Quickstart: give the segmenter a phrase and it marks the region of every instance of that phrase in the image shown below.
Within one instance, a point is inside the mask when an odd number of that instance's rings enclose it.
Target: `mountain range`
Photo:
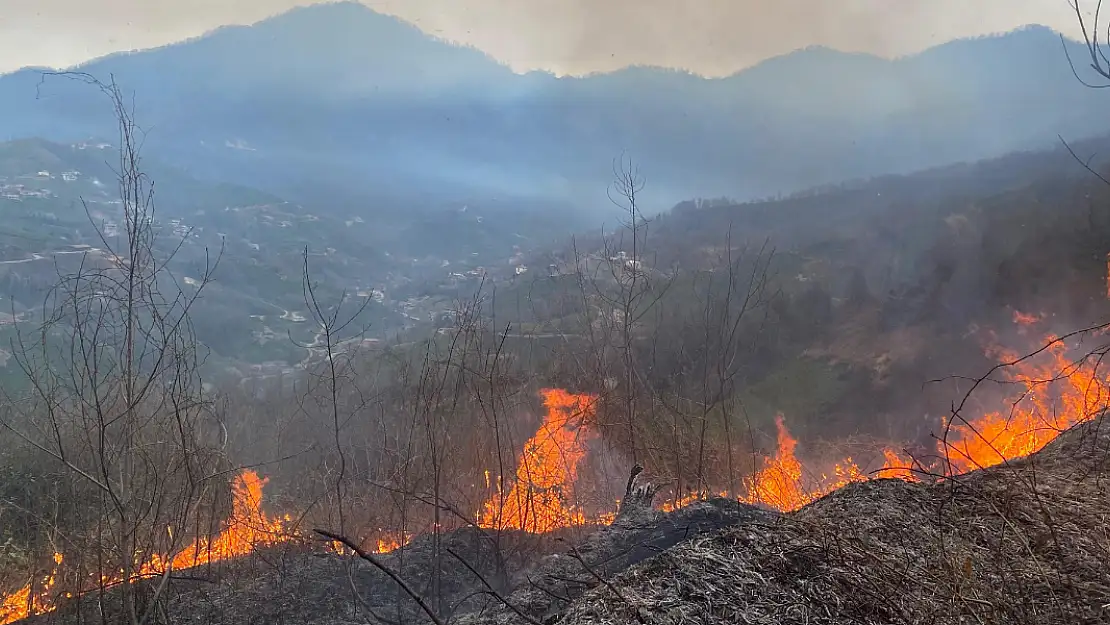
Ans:
[[[73,69],[105,80],[114,79],[135,100],[137,120],[148,130],[147,149],[196,175],[255,186],[301,201],[325,195],[342,205],[384,199],[423,206],[444,202],[531,201],[589,207],[608,206],[604,196],[613,158],[625,153],[639,163],[650,186],[649,199],[661,208],[693,196],[763,197],[844,180],[913,170],[1051,145],[1060,136],[1072,139],[1110,131],[1110,120],[1102,113],[1110,95],[1081,86],[1068,63],[1065,47],[1081,67],[1086,48],[1038,25],[998,36],[950,42],[912,56],[892,60],[813,47],[775,58],[725,78],[707,78],[681,71],[644,66],[580,77],[558,77],[544,72],[516,73],[480,51],[430,37],[414,26],[350,1],[296,9],[250,26],[225,27],[195,39],[155,49],[107,56]],[[58,140],[114,136],[109,106],[94,88],[31,68],[0,77],[0,139],[36,136]]]

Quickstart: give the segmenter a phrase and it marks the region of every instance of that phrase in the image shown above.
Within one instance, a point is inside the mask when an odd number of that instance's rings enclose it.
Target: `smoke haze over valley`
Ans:
[[[481,52],[433,39],[417,28],[349,2],[298,9],[249,27],[230,27],[182,44],[93,61],[78,68],[99,77],[112,76],[133,96],[149,131],[149,151],[203,175],[270,188],[300,200],[324,186],[329,192],[394,197],[416,192],[454,201],[491,196],[560,202],[582,208],[602,204],[610,158],[624,151],[636,156],[650,174],[658,211],[694,195],[749,199],[857,178],[1052,146],[1058,134],[1072,139],[1109,130],[1090,121],[1103,96],[1078,84],[1062,55],[1059,37],[1042,26],[984,39],[953,42],[895,61],[815,47],[771,59],[731,76],[709,80],[677,70],[637,67],[580,78],[559,78],[543,73],[518,74]],[[40,136],[57,140],[111,135],[111,119],[100,118],[89,90],[52,80],[40,85],[40,72],[24,70],[2,78],[4,137]],[[1070,43],[1073,59],[1085,58],[1084,46]]]

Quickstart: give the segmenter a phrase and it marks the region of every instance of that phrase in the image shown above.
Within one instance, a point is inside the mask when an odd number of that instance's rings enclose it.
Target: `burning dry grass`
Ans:
[[[586,423],[594,417],[597,398],[589,395],[573,394],[561,389],[542,389],[546,416],[537,433],[527,441],[521,453],[511,489],[505,494],[498,479],[497,493],[486,502],[478,517],[478,525],[488,529],[519,529],[534,533],[545,533],[561,528],[585,525],[589,522],[584,513],[573,501],[572,491],[576,482],[578,465],[587,452],[586,441],[597,432]]]
[[[223,530],[211,538],[201,537],[169,557],[154,554],[136,563],[134,577],[128,581],[122,574],[103,573],[80,581],[77,595],[163,575],[167,572],[193,568],[250,554],[259,548],[285,542],[295,538],[284,527],[289,518],[271,518],[262,511],[262,493],[266,480],[253,471],[247,470],[238,475],[232,484],[233,502],[232,514]],[[55,594],[55,586],[61,573],[64,557],[57,552],[54,556],[54,569],[38,584],[30,582],[10,594],[0,594],[0,625],[6,625],[33,615],[52,612],[57,609],[59,599],[72,599],[74,592],[66,592],[60,597]]]
[[[562,623],[811,623],[1110,623],[1110,577],[1104,568],[1110,553],[1110,426],[1099,418],[1062,435],[1033,456],[930,485],[889,479],[854,483],[798,511],[771,522],[748,524],[675,547],[611,580],[620,597],[607,586],[592,591],[565,613]]]
[[[571,550],[538,564],[524,587],[509,583],[513,576],[500,555],[489,572],[518,607],[494,618],[512,623],[523,610],[547,622],[569,607],[568,622],[670,621],[779,623],[1000,622],[1099,622],[1110,617],[1110,587],[1097,566],[1110,555],[1110,498],[1103,487],[1108,440],[1092,419],[1110,394],[1110,380],[1091,359],[1068,361],[1064,343],[1051,339],[1039,363],[1003,353],[999,359],[1017,366],[1006,378],[1018,391],[1006,411],[987,413],[970,420],[954,419],[938,449],[948,464],[930,467],[931,474],[950,476],[940,484],[920,484],[907,467],[920,464],[892,449],[880,450],[884,465],[877,473],[863,472],[849,456],[831,464],[828,471],[808,471],[795,453],[798,444],[779,417],[776,449],[724,508],[686,505],[706,494],[697,493],[634,527],[609,515],[589,519],[576,500],[577,465],[587,453],[596,398],[555,389],[542,390],[547,416],[520,453],[515,478],[496,490],[478,511],[470,542],[482,543],[489,532],[539,536],[614,523]],[[150,557],[138,569],[140,577],[232,559],[297,538],[261,511],[262,478],[247,471],[236,483],[233,513],[224,532],[210,540],[202,540],[167,559]],[[467,570],[439,551],[439,537],[420,536],[397,569],[444,597],[459,598],[451,612],[478,604],[475,585],[457,574]],[[32,584],[0,601],[0,623],[52,610],[53,574],[33,589]],[[604,580],[655,553],[709,531],[740,523],[742,527],[668,551],[610,583]],[[597,586],[604,587],[595,608],[574,599]],[[400,599],[388,587],[367,595],[390,600],[381,609]],[[734,500],[785,512],[798,511],[781,518]],[[379,541],[378,553],[392,551],[410,538],[401,542]],[[115,585],[123,580],[108,576],[92,586]],[[1014,460],[1047,444],[1046,448],[1026,460]],[[1084,424],[1061,439],[1058,433],[1077,424]],[[965,471],[994,466],[988,470],[959,476]],[[902,478],[869,482],[871,476]]]

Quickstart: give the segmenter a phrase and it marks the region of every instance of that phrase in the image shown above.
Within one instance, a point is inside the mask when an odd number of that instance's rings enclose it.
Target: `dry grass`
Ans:
[[[460,617],[457,625],[511,625],[524,622],[520,614],[525,614],[534,621],[544,623],[552,622],[577,600],[592,589],[603,585],[602,579],[607,579],[678,544],[695,539],[698,535],[714,534],[722,528],[770,520],[778,514],[721,498],[708,501],[696,502],[670,513],[655,511],[618,518],[615,523],[594,533],[578,544],[539,560],[516,578],[514,590],[506,598],[513,606],[512,610],[497,602],[489,602],[481,609]]]
[[[882,381],[889,372],[892,363],[902,363],[913,362],[927,352],[932,339],[928,328],[917,326],[901,327],[879,333],[875,329],[882,327],[881,310],[876,305],[856,314],[841,324],[827,345],[810,347],[803,353],[808,357],[817,359],[826,358],[832,363],[844,363],[874,371],[876,381]]]
[[[618,522],[585,540],[545,558],[496,564],[490,544],[473,531],[461,530],[441,536],[439,557],[431,536],[417,538],[402,554],[384,557],[452,623],[514,625],[527,620],[482,591],[486,586],[443,548],[460,554],[534,623],[667,625],[683,623],[822,624],[997,624],[1110,623],[1110,422],[1091,423],[1072,430],[1029,459],[930,485],[881,480],[850,485],[793,514],[777,515],[721,502],[696,504],[669,515],[655,514],[626,526]],[[317,625],[425,620],[383,575],[353,562],[296,551],[263,553],[211,572],[210,581],[178,582],[167,597],[165,622],[252,625],[296,622]],[[83,618],[77,618],[77,605],[28,621],[43,623],[99,622],[97,597],[87,597]],[[504,536],[509,552],[542,556],[545,550],[512,533]],[[209,578],[207,570],[191,572]]]
[[[680,545],[610,580],[621,596],[604,586],[592,591],[568,609],[560,622],[568,624],[637,623],[869,624],[1020,623],[1110,623],[1110,423],[1092,422],[1066,433],[1031,458],[928,486],[885,479],[846,487],[798,512],[767,523],[748,524]]]

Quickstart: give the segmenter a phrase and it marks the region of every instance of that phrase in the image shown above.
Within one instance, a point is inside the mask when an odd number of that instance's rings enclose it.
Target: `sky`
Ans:
[[[1068,0],[364,0],[370,8],[408,20],[433,35],[475,46],[519,71],[545,69],[562,75],[612,70],[635,63],[682,68],[706,75],[727,75],[767,58],[811,45],[889,56],[907,55],[952,39],[1002,32],[1032,23],[1043,24],[1072,36],[1078,35],[1076,18]],[[0,0],[0,73],[28,66],[67,67],[111,52],[153,47],[196,36],[224,24],[248,24],[312,0]],[[1096,0],[1079,0],[1082,7],[1093,8]]]

